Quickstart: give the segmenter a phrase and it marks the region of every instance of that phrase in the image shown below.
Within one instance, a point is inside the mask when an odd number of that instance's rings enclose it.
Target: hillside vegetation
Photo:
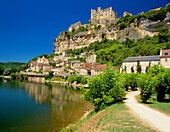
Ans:
[[[96,54],[97,56],[97,62],[100,64],[107,64],[111,66],[118,66],[122,65],[123,60],[127,58],[128,57],[132,57],[142,55],[142,56],[159,55],[160,53],[160,49],[170,49],[170,44],[169,39],[170,41],[170,36],[169,29],[165,28],[163,28],[159,30],[159,34],[152,37],[146,36],[146,37],[142,39],[138,39],[136,42],[133,40],[128,39],[130,38],[126,38],[126,41],[121,42],[121,43],[115,40],[109,40],[105,38],[100,42],[98,41],[90,44],[89,47],[85,47],[80,49],[76,49],[72,50],[72,49],[67,50],[67,53],[71,56],[79,55],[83,52],[87,52],[87,56],[91,54]]]
[[[25,63],[17,62],[10,62],[4,63],[0,62],[0,75],[2,75],[7,68],[8,70],[6,71],[10,71],[9,70],[14,72],[15,71],[19,70],[20,66],[25,65]]]

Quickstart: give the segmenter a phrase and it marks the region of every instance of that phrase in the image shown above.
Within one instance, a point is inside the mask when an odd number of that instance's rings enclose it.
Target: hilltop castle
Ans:
[[[117,13],[114,11],[113,11],[112,7],[107,8],[103,10],[103,9],[100,8],[102,7],[98,7],[97,10],[91,9],[91,23],[94,24],[105,23],[113,21],[117,18]]]

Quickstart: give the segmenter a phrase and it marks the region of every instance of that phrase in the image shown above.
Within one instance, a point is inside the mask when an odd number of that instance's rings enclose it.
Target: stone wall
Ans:
[[[117,40],[121,42],[126,40],[127,37],[135,41],[140,38],[143,38],[148,35],[152,37],[157,34],[158,34],[158,29],[163,28],[161,27],[166,27],[170,29],[170,22],[169,24],[170,17],[170,13],[167,13],[167,17],[162,21],[152,22],[147,20],[146,18],[142,17],[138,20],[136,18],[134,22],[130,24],[130,26],[122,30],[119,30],[119,26],[113,26],[109,28],[106,27],[108,26],[102,26],[102,28],[100,30],[94,29],[88,31],[80,32],[72,36],[68,37],[63,35],[64,36],[60,36],[55,40],[54,45],[55,48],[54,53],[61,53],[69,49],[79,49],[84,47],[89,46],[89,44],[94,42],[97,41],[102,41],[102,33],[105,33],[106,35],[105,37],[110,40]]]

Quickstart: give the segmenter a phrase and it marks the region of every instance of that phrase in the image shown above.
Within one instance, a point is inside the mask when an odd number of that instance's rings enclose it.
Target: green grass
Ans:
[[[156,99],[156,95],[155,95],[151,96],[151,98],[146,102],[148,103],[142,103],[154,109],[159,111],[168,115],[170,115],[170,102],[158,102]],[[140,94],[138,97],[137,95],[137,100],[140,102],[142,102],[140,98]],[[166,99],[168,99],[169,98],[167,94],[165,98]]]
[[[148,126],[147,126],[131,113],[131,111],[123,104],[113,104],[113,105],[108,107],[100,114],[101,111],[98,112],[100,113],[94,113],[86,118],[80,121],[70,129],[62,129],[62,132],[69,131],[82,131],[83,128],[83,131],[105,131],[114,132],[112,131],[121,132],[134,132],[132,131],[139,132],[143,132],[148,131],[152,132],[156,131],[154,130]]]

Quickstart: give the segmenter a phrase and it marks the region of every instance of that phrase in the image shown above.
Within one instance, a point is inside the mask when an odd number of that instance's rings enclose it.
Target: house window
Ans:
[[[168,55],[168,53],[165,53],[165,55]]]
[[[168,62],[167,58],[165,58],[165,62]]]

